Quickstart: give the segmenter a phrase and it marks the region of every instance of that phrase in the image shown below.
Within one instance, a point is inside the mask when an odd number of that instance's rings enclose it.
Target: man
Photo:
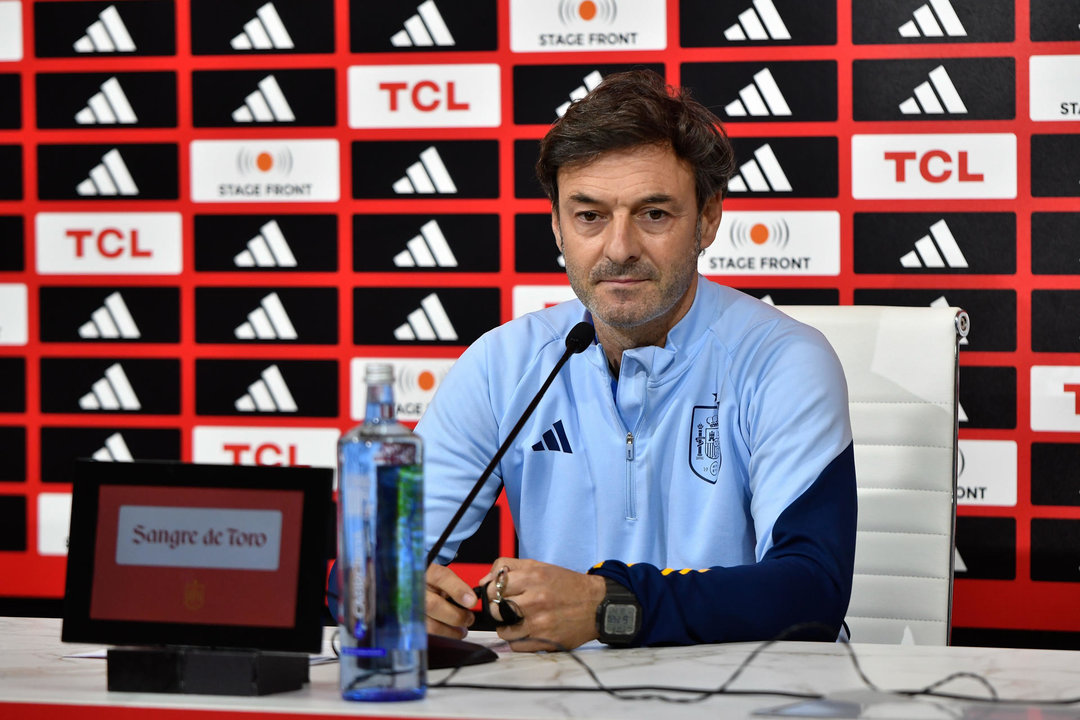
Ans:
[[[696,258],[714,240],[735,158],[714,115],[651,71],[611,75],[556,122],[542,141],[537,173],[552,203],[552,229],[577,300],[524,316],[484,335],[460,357],[416,429],[426,442],[426,535],[430,548],[563,351],[567,331],[582,319],[595,327],[595,343],[569,360],[439,557],[446,564],[493,504],[502,480],[514,519],[521,559],[499,558],[489,574],[524,619],[498,629],[517,651],[572,647],[597,638],[616,646],[767,639],[799,623],[821,624],[799,636],[835,640],[849,601],[853,568],[856,509],[854,466],[844,373],[823,336],[756,299],[699,277]],[[428,630],[445,636],[463,637],[473,620],[474,593],[448,568],[435,564],[427,573]]]

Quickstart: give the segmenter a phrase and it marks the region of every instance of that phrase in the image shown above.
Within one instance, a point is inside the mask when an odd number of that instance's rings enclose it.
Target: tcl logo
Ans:
[[[336,445],[340,432],[333,428],[296,428],[217,426],[196,426],[193,430],[192,456],[195,463],[268,466],[319,467],[335,468],[336,464]]]
[[[899,183],[907,181],[908,164],[914,161],[922,178],[927,182],[936,183],[945,182],[953,176],[954,160],[947,151],[935,149],[920,155],[915,151],[884,152],[885,159],[895,163],[895,181]],[[968,151],[958,151],[955,163],[958,182],[984,182],[984,174],[968,171]]]
[[[852,139],[852,194],[857,199],[871,199],[1012,198],[1016,196],[1017,155],[1015,134],[973,134],[951,135],[929,135],[855,135]]]
[[[182,269],[182,238],[181,217],[179,213],[40,213],[35,217],[37,272],[44,274],[179,274]]]
[[[389,110],[396,113],[399,109],[399,96],[404,96],[411,104],[413,108],[422,112],[430,112],[442,107],[451,112],[456,111],[468,111],[471,104],[457,100],[455,82],[451,80],[443,86],[434,81],[424,80],[410,86],[408,82],[384,82],[379,84],[379,89],[387,93],[389,100]]]
[[[357,66],[349,67],[349,126],[355,128],[448,127],[496,127],[501,123],[500,100],[500,67],[494,64],[454,65]]]
[[[133,228],[129,229],[107,228],[97,231],[90,229],[68,229],[65,234],[74,240],[75,258],[82,258],[95,253],[104,258],[116,258],[126,256],[134,258],[148,258],[153,257],[153,251],[139,246],[139,240],[138,229]]]
[[[296,444],[281,445],[269,442],[256,445],[248,443],[225,443],[222,449],[232,456],[232,464],[240,465],[309,467],[298,460],[298,448]]]

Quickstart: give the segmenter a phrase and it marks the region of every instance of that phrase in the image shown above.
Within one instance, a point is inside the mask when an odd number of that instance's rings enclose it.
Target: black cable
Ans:
[[[440,682],[428,685],[433,688],[446,688],[536,691],[541,692],[602,692],[620,700],[659,700],[667,702],[686,704],[700,702],[716,694],[775,695],[800,699],[821,699],[823,695],[769,690],[751,690],[729,691],[722,687],[714,689],[686,688],[675,686],[607,686],[590,666],[574,651],[555,641],[542,638],[524,638],[520,640],[505,641],[509,645],[524,641],[551,645],[553,650],[566,653],[572,660],[581,666],[594,683],[594,687],[492,685],[475,683],[450,683],[461,667],[454,668],[450,674]],[[698,696],[689,698],[672,697],[656,693],[687,693]],[[747,658],[736,671],[740,671],[751,658]]]
[[[696,703],[717,695],[769,695],[811,700],[824,699],[823,694],[761,689],[730,689],[731,685],[762,652],[772,645],[793,635],[824,627],[818,623],[804,623],[790,627],[775,637],[756,646],[721,685],[714,689],[671,686],[607,686],[579,654],[555,641],[539,638],[505,641],[509,645],[523,641],[551,644],[553,650],[565,652],[572,660],[580,665],[596,686],[532,686],[450,682],[463,666],[453,669],[447,677],[438,682],[429,684],[431,688],[548,692],[602,692],[620,700],[657,700],[675,703]],[[852,646],[846,642],[842,642],[858,677],[867,688],[875,692],[909,698],[924,697],[995,704],[1068,705],[1080,703],[1080,697],[1056,699],[1020,698],[1002,698],[990,681],[980,674],[962,671],[953,673],[920,689],[912,690],[886,690],[879,687],[866,675]],[[986,688],[991,697],[984,697],[942,692],[936,689],[961,678],[974,679]],[[657,693],[678,693],[696,695],[689,698],[675,697]]]

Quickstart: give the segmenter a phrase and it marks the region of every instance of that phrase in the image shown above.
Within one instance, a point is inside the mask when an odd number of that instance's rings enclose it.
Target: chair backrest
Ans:
[[[847,620],[853,642],[941,645],[949,643],[952,597],[957,459],[958,340],[967,334],[969,316],[958,308],[859,306],[786,306],[778,308],[796,319],[820,330],[836,350],[847,377],[859,500],[855,572]]]

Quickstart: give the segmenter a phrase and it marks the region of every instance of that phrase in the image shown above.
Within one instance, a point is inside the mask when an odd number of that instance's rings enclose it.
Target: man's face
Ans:
[[[590,163],[560,168],[557,177],[559,211],[552,214],[553,232],[564,255],[569,282],[578,297],[598,321],[622,331],[647,326],[665,333],[689,310],[696,289],[697,259],[702,248],[712,244],[721,214],[719,196],[708,201],[699,216],[696,204],[695,183],[691,168],[667,146],[647,145],[606,153]]]

